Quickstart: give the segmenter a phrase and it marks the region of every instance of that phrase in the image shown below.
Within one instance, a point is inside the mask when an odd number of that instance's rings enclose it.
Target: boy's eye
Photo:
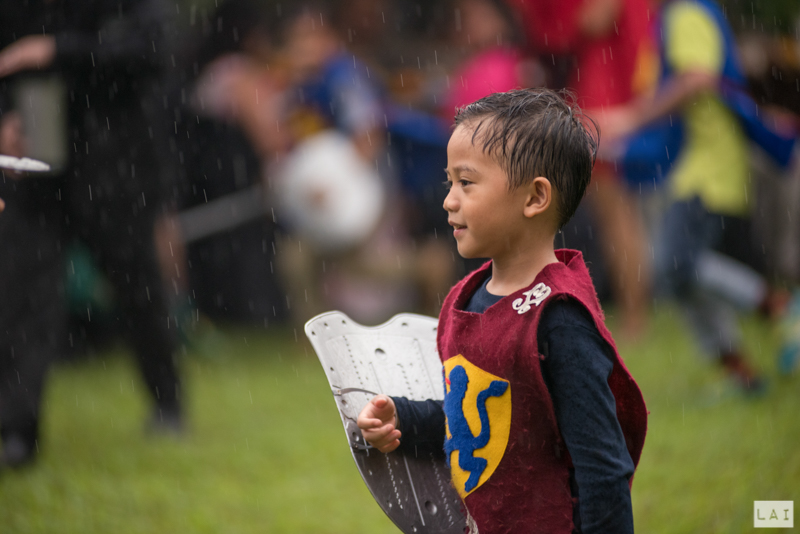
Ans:
[[[450,190],[457,183],[459,186],[464,187],[471,184],[472,182],[466,179],[461,178],[453,181],[449,180],[443,181],[442,184],[446,190]]]

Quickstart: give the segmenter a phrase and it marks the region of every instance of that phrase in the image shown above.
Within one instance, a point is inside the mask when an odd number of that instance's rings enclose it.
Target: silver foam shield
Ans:
[[[378,504],[401,531],[407,534],[431,533],[462,534],[467,524],[462,502],[452,485],[448,468],[443,460],[428,453],[417,456],[396,451],[385,455],[368,445],[364,440],[356,423],[359,413],[371,398],[380,393],[392,396],[403,396],[413,400],[443,399],[442,367],[436,349],[437,319],[415,314],[399,314],[380,326],[368,327],[357,323],[341,312],[333,311],[316,316],[305,325],[305,331],[325,371],[344,427],[349,447],[360,474]]]

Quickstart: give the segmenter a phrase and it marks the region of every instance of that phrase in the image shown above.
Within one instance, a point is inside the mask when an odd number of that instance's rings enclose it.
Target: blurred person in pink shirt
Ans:
[[[502,0],[458,0],[455,4],[455,26],[451,40],[467,53],[467,57],[450,76],[449,90],[444,101],[442,112],[447,118],[452,117],[454,110],[495,92],[503,92],[517,88],[544,84],[543,76],[536,76],[535,64],[524,57],[521,49],[522,31],[515,19],[513,10]]]

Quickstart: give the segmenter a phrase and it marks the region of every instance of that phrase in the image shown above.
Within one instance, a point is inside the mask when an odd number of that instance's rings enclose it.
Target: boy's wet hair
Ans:
[[[574,215],[589,183],[599,140],[598,125],[571,102],[575,96],[565,91],[560,94],[548,89],[538,88],[516,90],[492,94],[457,110],[454,127],[468,124],[473,127],[472,142],[494,158],[507,174],[510,189],[515,189],[539,176],[547,178],[557,192],[556,197],[559,229]]]

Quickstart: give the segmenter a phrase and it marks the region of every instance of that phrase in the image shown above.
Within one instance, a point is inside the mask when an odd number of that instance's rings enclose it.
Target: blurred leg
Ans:
[[[701,253],[712,248],[721,238],[723,228],[721,218],[715,217],[707,212],[697,198],[690,201],[677,201],[672,203],[665,213],[660,234],[661,242],[658,248],[656,269],[658,277],[662,280],[667,289],[678,299],[689,298],[697,284],[697,263]]]
[[[420,300],[419,307],[423,313],[438,316],[440,311],[443,300],[456,280],[456,267],[452,247],[443,241],[435,238],[428,238],[418,246],[415,259],[417,284],[420,289]]]
[[[133,348],[143,378],[157,408],[159,416],[179,417],[179,381],[174,356],[176,346],[177,326],[174,318],[170,317],[166,293],[156,257],[152,222],[138,221],[132,234],[125,239],[118,239],[123,232],[113,230],[97,235],[91,244],[108,278],[115,290],[129,341]]]
[[[324,288],[321,281],[324,273],[333,267],[330,262],[326,262],[318,258],[312,251],[309,244],[302,239],[294,236],[284,234],[276,236],[276,245],[277,249],[276,260],[278,270],[286,295],[289,312],[292,321],[297,327],[301,327],[308,320],[318,314],[326,311]]]
[[[741,311],[750,312],[759,308],[765,301],[769,294],[767,283],[760,274],[748,266],[730,257],[712,250],[706,250],[701,252],[697,260],[697,273],[698,283],[708,291],[725,299],[731,304]]]
[[[169,313],[166,293],[155,250],[154,223],[160,206],[157,163],[148,150],[144,150],[135,157],[121,156],[127,152],[119,150],[122,140],[110,138],[99,156],[88,156],[78,165],[74,176],[70,181],[72,227],[80,239],[88,245],[97,263],[112,285],[120,311],[119,321],[134,351],[141,374],[155,405],[154,424],[161,423],[161,417],[172,422],[180,419],[179,384],[178,371],[173,357],[177,344],[177,328]]]
[[[12,197],[7,210],[0,218],[0,250],[14,251],[0,255],[0,434],[3,444],[3,455],[0,459],[0,464],[17,465],[33,459],[40,448],[39,439],[40,402],[48,368],[63,350],[62,344],[65,331],[65,318],[63,281],[64,277],[58,223],[50,213],[27,213],[14,203],[16,199]]]
[[[178,296],[186,295],[188,291],[187,260],[186,246],[183,239],[177,219],[174,213],[166,213],[157,217],[154,226],[154,241],[156,249],[159,267],[163,279],[168,291],[175,295],[174,301]]]
[[[659,254],[658,273],[679,303],[689,326],[696,338],[705,356],[723,366],[747,393],[757,393],[763,390],[763,383],[743,356],[741,345],[741,336],[734,300],[728,295],[717,294],[718,288],[703,282],[699,273],[709,250],[718,247],[722,242],[725,229],[724,217],[706,211],[699,199],[673,203],[665,215],[663,229],[663,243]]]
[[[643,221],[636,200],[611,170],[600,165],[595,172],[588,197],[601,228],[600,234],[604,244],[604,256],[609,268],[612,286],[616,302],[621,307],[623,336],[632,339],[638,338],[644,330],[649,310],[649,302],[651,287],[651,265],[647,252],[646,234]]]
[[[714,361],[723,355],[738,352],[741,344],[741,336],[737,324],[736,310],[725,301],[712,294],[701,290],[694,293],[680,300],[681,309],[688,325],[699,344],[704,355]]]

